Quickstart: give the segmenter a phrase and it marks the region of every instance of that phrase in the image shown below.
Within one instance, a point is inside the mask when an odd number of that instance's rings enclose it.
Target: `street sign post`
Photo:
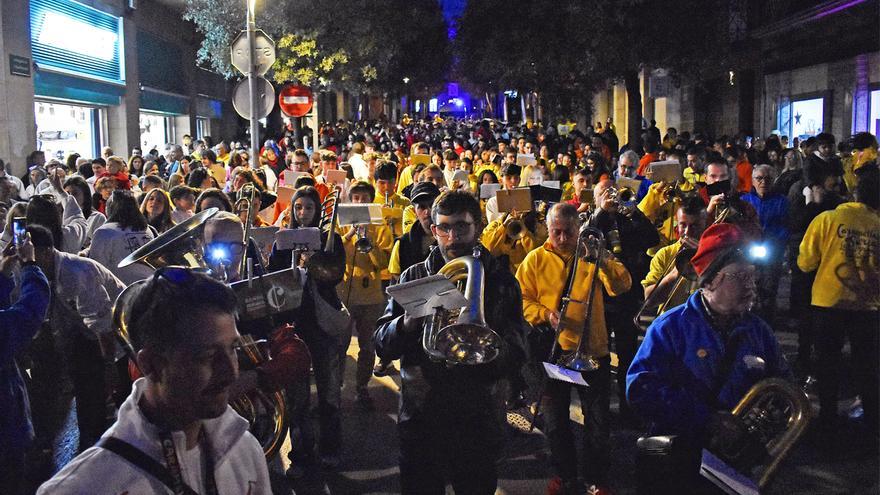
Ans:
[[[257,87],[257,105],[254,120],[258,120],[265,117],[270,113],[274,106],[275,100],[275,93],[274,88],[268,80],[262,77],[256,77]],[[241,80],[234,87],[232,102],[235,110],[242,118],[251,120],[252,116],[250,103],[251,95],[248,80]]]
[[[308,114],[313,105],[313,97],[311,89],[305,86],[289,84],[283,87],[279,94],[279,104],[280,108],[285,115],[292,117],[302,117]]]
[[[242,84],[237,85],[233,100],[233,105],[237,113],[250,120],[251,149],[251,165],[255,170],[259,165],[258,157],[260,148],[259,131],[259,118],[265,117],[271,110],[274,103],[275,93],[271,83],[262,77],[269,69],[274,62],[276,57],[274,41],[261,30],[256,30],[255,19],[255,4],[253,0],[248,1],[246,28],[233,42],[231,48],[231,63],[238,70],[247,76],[247,91],[244,96],[238,93],[245,93],[244,89],[238,89]],[[236,105],[240,101],[247,101],[249,105]]]
[[[262,76],[267,72],[276,59],[275,43],[264,31],[258,29],[254,30],[256,58],[256,74]],[[231,45],[231,55],[232,65],[243,74],[247,74],[250,72],[249,59],[249,48],[248,44],[247,31],[243,31],[234,39]]]

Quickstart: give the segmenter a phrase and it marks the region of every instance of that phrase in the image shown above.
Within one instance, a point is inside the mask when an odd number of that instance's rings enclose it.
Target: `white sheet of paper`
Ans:
[[[759,490],[757,484],[751,479],[733,468],[704,448],[702,454],[702,460],[700,470],[700,474],[727,493],[734,495],[759,495]]]
[[[278,249],[293,249],[315,251],[321,249],[321,243],[320,230],[316,227],[302,227],[304,228],[286,229],[281,229],[275,233],[275,242]]]
[[[515,164],[521,167],[532,166],[537,165],[537,161],[534,155],[528,154],[517,154],[516,160]]]
[[[560,181],[550,181],[544,180],[541,184],[543,187],[555,189],[560,189]]]
[[[301,176],[305,176],[309,175],[309,173],[290,170],[284,170],[283,173],[282,181],[285,186],[293,187],[297,179]]]
[[[542,362],[545,370],[549,378],[583,386],[589,386],[580,372],[572,370],[553,364],[546,362]]]
[[[346,204],[341,204],[337,206],[338,224],[341,226],[355,225],[378,224],[384,223],[383,210],[382,205],[378,204],[359,204],[350,203]]]
[[[480,199],[486,200],[491,198],[495,196],[495,192],[501,190],[502,185],[497,183],[492,183],[488,184],[480,184]]]
[[[390,286],[386,290],[389,296],[402,306],[407,314],[411,317],[415,318],[432,315],[437,307],[449,309],[459,308],[467,305],[468,301],[452,282],[444,276],[440,274]]]

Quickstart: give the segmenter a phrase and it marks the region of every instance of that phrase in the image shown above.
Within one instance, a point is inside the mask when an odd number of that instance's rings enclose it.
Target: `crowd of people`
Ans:
[[[702,448],[740,441],[759,459],[755,435],[731,436],[742,425],[729,413],[753,385],[773,377],[816,391],[820,405],[815,434],[831,442],[843,419],[838,412],[844,342],[849,339],[853,384],[863,411],[860,426],[874,455],[878,441],[878,332],[880,325],[880,199],[876,137],[863,132],[839,141],[828,132],[804,139],[775,135],[755,139],[744,134],[717,137],[646,126],[638,143],[621,145],[611,120],[580,130],[572,126],[512,125],[489,119],[413,119],[327,123],[318,130],[319,150],[301,149],[291,129],[265,141],[254,161],[242,143],[192,139],[124,157],[105,147],[95,159],[72,154],[63,162],[33,152],[21,179],[0,161],[0,289],[6,309],[1,311],[0,492],[43,493],[126,492],[267,493],[272,490],[262,448],[228,403],[251,389],[283,391],[290,420],[290,478],[344,464],[342,389],[346,350],[357,337],[356,407],[374,411],[370,380],[400,371],[401,400],[398,421],[401,490],[405,493],[441,493],[449,482],[457,493],[494,493],[506,435],[505,411],[525,408],[546,435],[550,454],[548,494],[608,493],[611,458],[611,396],[617,395],[621,423],[646,432],[644,446],[660,436],[675,435],[679,463],[639,463],[639,481],[645,493],[658,493],[658,485],[689,494],[711,489],[699,475]],[[450,262],[463,257],[478,265],[481,314],[493,340],[469,362],[422,343],[439,319],[413,314],[385,292],[388,287],[448,272]],[[302,285],[302,299],[297,309],[254,320],[244,319],[230,285],[247,277],[284,272]],[[181,223],[197,227],[207,270],[119,263]],[[75,397],[80,455],[48,481],[45,465],[71,399]],[[334,224],[333,205],[380,205],[382,222]],[[272,360],[239,370],[240,335],[267,341]],[[320,246],[289,246],[277,234],[294,229],[316,229]],[[798,332],[798,354],[789,366],[775,337],[778,330]],[[568,421],[572,388],[578,393],[584,417],[581,446]],[[542,361],[573,371],[581,380],[548,378]],[[779,311],[779,281],[790,281],[788,312]],[[312,429],[310,380],[317,389],[318,432]],[[274,243],[245,235],[257,229],[275,232]]]

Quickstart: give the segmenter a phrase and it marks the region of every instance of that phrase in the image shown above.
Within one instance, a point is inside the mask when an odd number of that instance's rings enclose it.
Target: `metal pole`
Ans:
[[[247,24],[246,28],[249,53],[249,63],[248,82],[250,97],[250,124],[251,146],[251,166],[254,170],[259,167],[259,163],[258,156],[260,148],[259,139],[259,124],[257,115],[259,104],[259,100],[257,80],[257,66],[255,24],[255,0],[247,0],[248,5]]]

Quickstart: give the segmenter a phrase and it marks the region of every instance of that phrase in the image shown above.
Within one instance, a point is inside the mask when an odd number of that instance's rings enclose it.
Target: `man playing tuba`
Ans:
[[[500,382],[518,371],[526,355],[520,289],[508,267],[493,257],[478,243],[481,214],[478,199],[464,191],[450,191],[438,196],[432,207],[432,233],[439,244],[430,251],[426,260],[410,267],[401,274],[401,283],[436,275],[450,261],[477,253],[472,260],[476,269],[484,274],[485,299],[478,302],[485,310],[485,325],[501,336],[498,356],[490,362],[475,365],[453,364],[432,358],[423,344],[423,334],[431,325],[431,317],[414,318],[405,313],[403,307],[392,299],[379,322],[374,338],[377,354],[384,360],[401,359],[401,377],[402,385],[399,417],[401,492],[406,493],[442,493],[448,479],[457,493],[494,495],[497,483],[497,462],[503,438],[504,413]]]

